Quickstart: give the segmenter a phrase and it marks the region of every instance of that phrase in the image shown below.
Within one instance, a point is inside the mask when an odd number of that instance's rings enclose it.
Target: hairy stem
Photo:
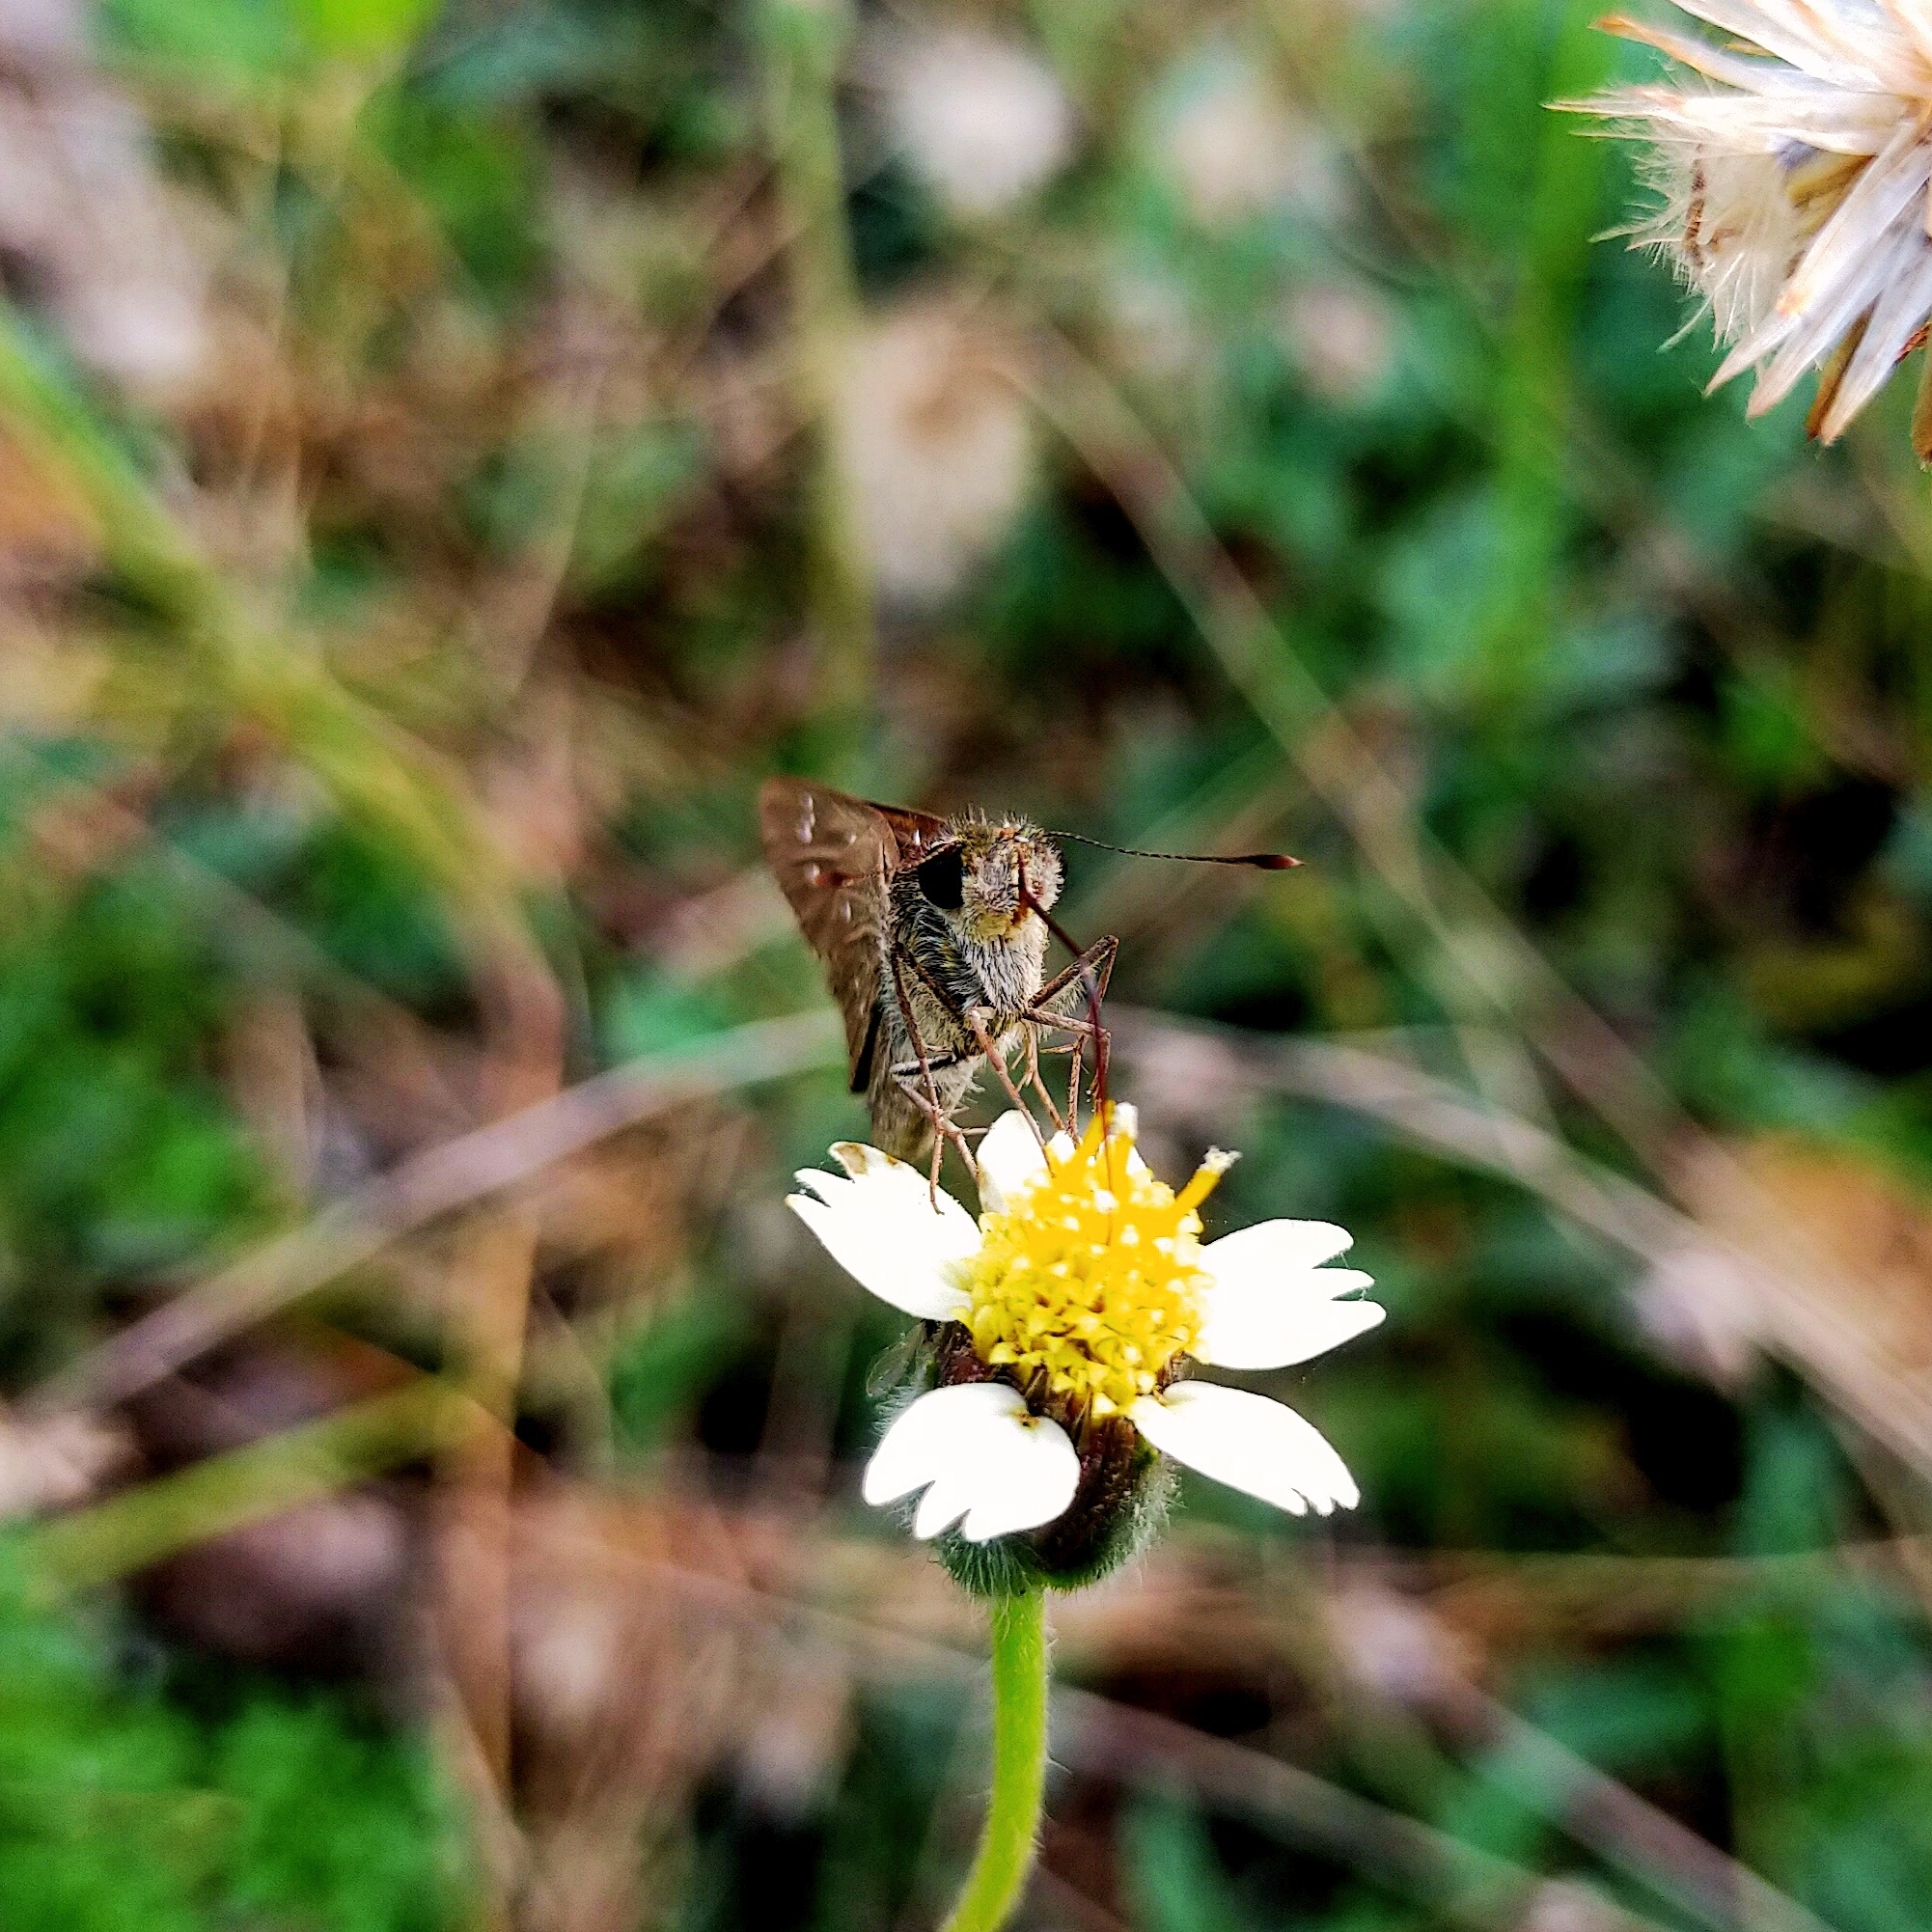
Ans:
[[[1035,1854],[1046,1770],[1049,1666],[1043,1592],[1038,1589],[994,1598],[991,1609],[991,1655],[994,1702],[993,1785],[980,1839],[965,1888],[941,1932],[998,1932],[1016,1906]]]

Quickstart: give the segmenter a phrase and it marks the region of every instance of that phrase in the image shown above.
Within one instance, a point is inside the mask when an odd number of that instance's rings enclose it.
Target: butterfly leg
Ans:
[[[1043,1148],[1044,1141],[1019,1089],[1014,1082],[1005,1055],[991,1035],[988,1023],[995,1017],[990,1008],[973,1007],[966,1010],[961,1017],[972,1034],[979,1051],[992,1068],[1014,1107],[1026,1120]]]
[[[928,1094],[931,1074],[965,1063],[970,1057],[948,1053],[935,1057],[895,1064],[889,1069],[897,1086],[934,1128],[934,1142],[928,1176],[929,1192],[936,1209],[939,1175],[945,1147],[949,1143],[957,1148],[969,1171],[977,1174],[977,1164],[969,1142],[942,1105],[935,1104]]]
[[[1094,1059],[1093,1090],[1099,1099],[1105,1100],[1109,1036],[1099,1020],[1100,1004],[1108,987],[1118,946],[1118,937],[1108,934],[1097,940],[1040,990],[1025,1017],[1035,1027],[1051,1027],[1072,1035],[1068,1107],[1068,1122],[1077,1126],[1084,1042],[1093,1041]],[[1082,987],[1089,1014],[1084,1019],[1052,1010],[1051,1004],[1077,984]]]
[[[1044,1084],[1039,1067],[1040,1047],[1037,1028],[1029,1024],[1025,1030],[1026,1059],[1026,1077],[1022,1084],[1037,1094],[1053,1121],[1057,1131],[1066,1131],[1067,1124]]]
[[[934,1128],[934,1144],[928,1177],[929,1193],[936,1212],[938,1181],[945,1146],[949,1140],[956,1145],[969,1172],[977,1175],[977,1163],[962,1132],[954,1124],[941,1100],[934,1073],[963,1063],[965,1057],[950,1051],[935,1059],[925,1048],[906,988],[902,962],[909,960],[922,980],[940,996],[943,1007],[952,1005],[932,983],[915,956],[896,946],[890,951],[889,961],[899,1011],[917,1059],[906,1065],[895,1064],[889,1070],[898,1086],[928,1118]],[[920,1077],[917,1084],[911,1079],[915,1071]]]
[[[1067,1105],[1069,1120],[1077,1127],[1082,1075],[1086,1042],[1092,1041],[1094,1067],[1090,1090],[1097,1105],[1105,1102],[1110,1037],[1107,1030],[1097,1022],[1063,1014],[1041,1014],[1036,1016],[1035,1024],[1059,1030],[1071,1035],[1069,1087]]]

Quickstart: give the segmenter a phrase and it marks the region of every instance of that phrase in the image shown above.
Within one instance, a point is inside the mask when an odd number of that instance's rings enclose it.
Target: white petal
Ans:
[[[935,1480],[955,1456],[958,1445],[988,1421],[1011,1414],[1021,1398],[1007,1384],[991,1382],[961,1385],[933,1391],[915,1399],[888,1428],[865,1472],[862,1492],[866,1501],[875,1505],[889,1503]]]
[[[888,1430],[866,1472],[862,1491],[868,1503],[884,1504],[923,1487],[927,1488],[915,1518],[915,1534],[928,1539],[963,1517],[962,1532],[970,1541],[983,1541],[1052,1521],[1064,1511],[1079,1481],[1079,1459],[1065,1432],[1052,1421],[1032,1416],[1015,1389],[995,1381],[934,1390],[914,1402]]]
[[[980,1142],[977,1154],[982,1210],[991,1213],[1005,1212],[1014,1196],[1047,1174],[1047,1165],[1039,1135],[1027,1115],[1011,1109],[995,1121]]]
[[[1139,1398],[1127,1412],[1137,1428],[1154,1447],[1202,1474],[1300,1515],[1311,1506],[1325,1516],[1339,1504],[1353,1508],[1361,1499],[1356,1485],[1336,1450],[1313,1425],[1283,1405],[1249,1392],[1186,1381],[1159,1395]]]
[[[1617,16],[1615,30],[1619,37],[1655,47],[1700,73],[1735,88],[1755,88],[1767,77],[1761,61],[1721,49],[1705,41],[1638,20]]]
[[[1329,1351],[1382,1324],[1387,1311],[1374,1302],[1331,1300],[1326,1293],[1302,1293],[1301,1283],[1211,1298],[1194,1355],[1205,1365],[1238,1370],[1271,1369],[1298,1365]],[[1304,1279],[1315,1284],[1334,1274],[1344,1288],[1367,1286],[1370,1279],[1354,1271],[1320,1271]]]
[[[1050,1419],[1030,1417],[1016,1426],[1005,1429],[981,1447],[982,1465],[975,1474],[975,1500],[960,1528],[969,1541],[981,1542],[1049,1523],[1062,1516],[1073,1499],[1080,1477],[1079,1456],[1064,1430]]]
[[[1882,288],[1907,270],[1922,245],[1916,232],[1916,220],[1903,216],[1889,235],[1873,246],[1858,273],[1833,291],[1830,298],[1796,319],[1793,331],[1759,372],[1747,405],[1747,419],[1755,419],[1782,400],[1810,368],[1823,362]]]
[[[796,1177],[806,1192],[788,1197],[787,1202],[843,1268],[870,1292],[906,1312],[927,1319],[950,1319],[961,1312],[969,1298],[956,1280],[958,1266],[977,1253],[980,1239],[975,1219],[943,1190],[932,1196],[925,1173],[876,1149],[843,1142],[833,1148],[849,1178],[817,1170],[800,1170]]]
[[[1345,1231],[1327,1224],[1276,1221],[1251,1227],[1206,1246],[1201,1263],[1211,1279],[1202,1295],[1202,1328],[1193,1354],[1204,1364],[1237,1369],[1275,1368],[1305,1362],[1380,1324],[1387,1311],[1377,1303],[1337,1299],[1372,1284],[1371,1278],[1361,1271],[1311,1266],[1305,1257],[1313,1253],[1326,1258],[1349,1244]]]
[[[1927,9],[1926,0],[1893,0],[1892,10],[1922,60],[1932,62],[1932,9]]]
[[[1896,103],[1882,97],[1842,95],[1797,90],[1753,95],[1685,93],[1662,87],[1637,87],[1599,97],[1590,107],[1610,120],[1648,125],[1656,140],[1697,148],[1708,141],[1725,153],[1778,155],[1795,139],[1829,152],[1876,155],[1891,138],[1897,119]]]
[[[1265,1265],[1281,1271],[1316,1268],[1341,1255],[1353,1245],[1353,1234],[1339,1226],[1319,1221],[1275,1220],[1246,1228],[1205,1246],[1202,1265],[1210,1265],[1205,1256],[1222,1256],[1221,1269]]]

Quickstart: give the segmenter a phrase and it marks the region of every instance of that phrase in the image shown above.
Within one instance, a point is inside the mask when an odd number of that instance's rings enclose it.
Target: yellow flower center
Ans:
[[[1195,1210],[1232,1158],[1215,1152],[1178,1196],[1136,1161],[1130,1118],[1110,1108],[1106,1124],[1097,1117],[1071,1152],[1048,1150],[1046,1173],[981,1219],[982,1245],[966,1271],[971,1305],[964,1318],[978,1354],[987,1365],[1007,1367],[1030,1395],[1045,1389],[1102,1418],[1153,1392],[1171,1362],[1195,1344],[1201,1321],[1200,1219]]]

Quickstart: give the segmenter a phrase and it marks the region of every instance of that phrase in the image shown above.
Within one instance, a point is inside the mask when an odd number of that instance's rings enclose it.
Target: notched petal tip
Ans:
[[[1321,1515],[1359,1504],[1360,1492],[1341,1458],[1319,1430],[1287,1406],[1246,1391],[1192,1382],[1177,1384],[1161,1396],[1141,1397],[1129,1412],[1134,1424],[1154,1447],[1200,1473],[1297,1515],[1312,1508]]]
[[[850,1182],[824,1170],[806,1168],[795,1171],[793,1178],[803,1192],[823,1204],[834,1205],[838,1193],[849,1190]]]
[[[1357,1269],[1324,1266],[1309,1272],[1308,1283],[1329,1299],[1335,1300],[1353,1295],[1374,1285],[1374,1277]]]
[[[884,1174],[892,1169],[907,1166],[894,1156],[869,1145],[850,1142],[839,1142],[831,1146],[830,1151],[854,1180],[872,1174]]]
[[[893,1161],[891,1169],[866,1165],[850,1178],[820,1171],[800,1171],[801,1192],[786,1198],[787,1206],[805,1223],[835,1261],[869,1292],[905,1312],[929,1320],[952,1320],[963,1311],[968,1298],[958,1279],[960,1264],[978,1249],[979,1229],[971,1215],[942,1191],[935,1206],[925,1180],[904,1164]]]
[[[809,1192],[799,1192],[785,1196],[785,1205],[817,1234],[821,1224],[814,1217],[824,1215],[830,1211],[824,1201]]]
[[[920,1501],[915,1511],[912,1527],[915,1537],[921,1540],[930,1540],[942,1533],[959,1520],[970,1508],[970,1499],[960,1492],[957,1484],[942,1477],[934,1480]]]
[[[913,1524],[915,1535],[927,1540],[958,1523],[967,1540],[981,1542],[1054,1521],[1069,1504],[1079,1478],[1079,1458],[1063,1429],[1050,1421],[1031,1416],[1018,1393],[1004,1383],[979,1383],[943,1388],[919,1398],[891,1426],[868,1467],[861,1489],[868,1503],[884,1504],[925,1488]]]

